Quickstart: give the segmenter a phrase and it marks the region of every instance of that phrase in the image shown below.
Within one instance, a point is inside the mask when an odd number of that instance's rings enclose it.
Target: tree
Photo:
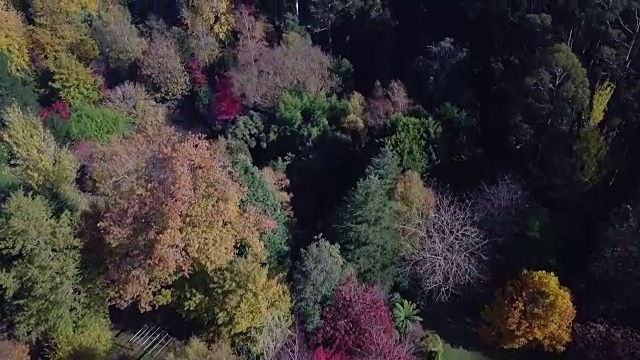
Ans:
[[[435,194],[435,210],[430,214],[424,212],[418,216],[412,218],[410,222],[399,225],[407,234],[418,234],[420,241],[419,248],[408,254],[404,268],[415,277],[423,291],[431,294],[436,300],[445,301],[453,294],[457,293],[465,286],[473,285],[483,277],[483,267],[486,239],[483,233],[476,225],[476,215],[472,211],[469,203],[463,203],[444,191]]]
[[[145,82],[148,86],[155,94],[158,99],[166,101],[177,100],[187,93],[189,86],[189,77],[182,63],[177,43],[168,34],[155,30],[152,33],[140,64],[141,68],[141,74]]]
[[[301,259],[297,266],[295,277],[296,310],[302,317],[307,332],[311,333],[322,325],[321,310],[330,305],[335,290],[352,271],[340,254],[339,246],[331,244],[320,237],[318,241],[314,242],[302,251]]]
[[[145,39],[141,37],[139,30],[132,23],[131,15],[127,9],[121,6],[110,6],[107,10],[101,13],[99,18],[93,23],[93,32],[99,44],[101,52],[106,58],[112,67],[125,67],[134,62],[142,59],[146,44]]]
[[[21,360],[30,360],[31,358],[29,348],[27,344],[14,340],[0,340],[0,358],[4,359]]]
[[[250,208],[252,207],[257,209],[267,216],[275,221],[276,225],[272,230],[263,234],[262,240],[268,253],[267,259],[271,270],[284,272],[289,269],[290,261],[290,241],[291,235],[289,227],[289,220],[285,211],[286,204],[278,197],[277,190],[273,184],[270,184],[260,171],[256,167],[251,164],[251,160],[246,156],[238,154],[233,156],[233,165],[239,176],[239,181],[247,190],[246,194],[242,201],[243,206]]]
[[[3,117],[6,125],[2,133],[2,142],[6,147],[12,163],[10,170],[28,189],[48,196],[52,199],[72,208],[77,209],[82,206],[82,199],[74,185],[78,167],[77,161],[69,151],[58,146],[53,137],[43,126],[41,121],[33,115],[25,112],[13,106],[6,110]]]
[[[23,15],[5,0],[0,1],[0,53],[4,53],[8,57],[9,73],[13,75],[27,72],[31,64],[29,53],[30,44],[27,25]]]
[[[358,274],[364,281],[379,283],[386,287],[391,285],[397,273],[397,268],[399,260],[399,235],[396,228],[398,216],[392,196],[395,183],[400,173],[396,156],[389,149],[384,149],[382,153],[372,161],[371,165],[367,168],[365,177],[358,182],[355,188],[351,191],[338,211],[337,219],[333,226],[336,233],[336,240],[341,246],[345,259],[354,266]]]
[[[349,98],[349,114],[342,120],[341,125],[345,128],[355,132],[362,135],[364,134],[365,126],[366,122],[365,120],[366,106],[367,106],[365,98],[361,94],[357,92],[353,92]]]
[[[92,71],[77,60],[74,56],[63,53],[53,55],[53,59],[47,63],[53,74],[53,78],[50,84],[53,88],[57,90],[61,98],[66,102],[73,107],[83,105],[90,105],[101,99],[102,95],[100,91],[101,81]]]
[[[197,270],[213,271],[223,267],[235,257],[239,246],[251,249],[250,256],[261,262],[264,258],[264,244],[260,241],[262,234],[273,228],[273,222],[253,208],[241,206],[246,190],[235,181],[229,157],[222,144],[211,144],[201,137],[191,135],[183,136],[165,123],[140,123],[132,135],[123,139],[115,138],[96,149],[96,165],[95,176],[99,192],[106,197],[106,206],[99,225],[109,252],[107,278],[111,281],[114,301],[121,307],[138,300],[141,309],[146,310],[158,302],[161,289],[182,276]]]
[[[604,118],[607,107],[615,89],[615,84],[609,81],[605,81],[598,84],[593,94],[593,97],[591,101],[591,111],[589,117],[589,122],[592,126],[596,126],[601,123]]]
[[[557,277],[552,273],[544,271],[532,271],[524,270],[518,279],[509,281],[504,288],[496,291],[495,298],[491,306],[487,308],[483,316],[490,323],[480,329],[482,335],[488,341],[494,342],[503,348],[520,348],[528,345],[532,346],[541,345],[545,350],[562,352],[571,339],[571,326],[576,314],[569,289],[561,285]]]
[[[69,120],[68,138],[74,142],[85,140],[90,140],[104,142],[108,141],[111,137],[124,135],[132,128],[134,121],[121,113],[110,108],[104,107],[98,107],[80,106],[74,110]]]
[[[54,218],[52,208],[43,197],[26,195],[20,190],[11,195],[3,207],[0,219],[0,255],[2,267],[2,275],[0,279],[3,300],[11,307],[10,317],[15,326],[15,331],[19,338],[31,341],[44,336],[53,334],[63,328],[72,328],[75,316],[76,295],[79,277],[79,255],[80,241],[74,237],[73,219],[69,213],[65,213],[59,218]]]
[[[237,29],[239,36],[237,51],[237,66],[232,69],[230,73],[234,83],[234,91],[243,101],[246,105],[266,107],[274,106],[285,92],[291,89],[309,93],[315,95],[321,92],[328,92],[335,88],[337,82],[329,71],[332,64],[332,58],[313,45],[309,40],[294,32],[286,33],[280,45],[270,48],[265,41],[266,24],[253,16],[247,8],[242,7],[237,14]]]
[[[175,291],[177,298],[189,315],[209,326],[215,326],[213,329],[218,336],[236,346],[242,345],[250,348],[252,352],[257,353],[261,351],[260,344],[258,340],[265,329],[265,325],[273,318],[281,317],[289,323],[291,303],[287,287],[281,283],[279,278],[268,278],[268,268],[250,259],[237,258],[224,267],[208,274],[201,272],[196,274],[178,285]]]
[[[411,302],[406,300],[402,300],[395,303],[393,309],[393,313],[394,323],[399,332],[404,336],[408,332],[410,328],[413,324],[421,322],[423,320],[418,316],[419,312],[415,304]]]
[[[195,32],[199,26],[205,26],[222,41],[226,41],[229,37],[234,27],[233,3],[228,0],[217,1],[201,0],[195,0],[182,3],[181,14],[182,19],[191,33]]]
[[[35,85],[31,79],[13,75],[10,69],[10,59],[8,55],[0,51],[0,86],[3,90],[0,94],[0,110],[7,109],[10,105],[14,104],[24,110],[36,111],[38,109],[37,94],[35,87]]]
[[[190,339],[188,343],[183,347],[170,353],[167,358],[169,360],[238,360],[241,358],[234,354],[227,344],[219,342],[210,346],[210,345],[195,337]]]
[[[403,173],[398,180],[395,187],[394,198],[398,206],[399,220],[399,224],[407,224],[413,222],[416,217],[429,216],[435,211],[435,195],[432,189],[427,188],[417,172],[410,170]],[[400,226],[401,240],[401,253],[406,254],[420,247],[420,234]]]
[[[104,96],[103,103],[106,106],[117,110],[139,121],[147,120],[150,115],[156,112],[158,107],[151,97],[146,91],[142,85],[127,81],[107,91]]]
[[[354,276],[350,276],[339,286],[335,292],[332,304],[323,311],[323,323],[316,333],[315,343],[326,349],[331,349],[336,353],[343,354],[352,359],[414,359],[406,347],[398,342],[398,334],[393,325],[392,316],[380,289],[376,286],[359,285]]]
[[[438,138],[442,128],[430,118],[424,119],[420,119],[412,117],[399,116],[391,119],[392,135],[386,140],[386,144],[398,157],[400,161],[400,165],[403,170],[412,170],[422,174],[429,170],[438,160],[437,152]]]
[[[221,121],[231,121],[236,119],[241,114],[242,108],[242,103],[234,96],[232,89],[233,85],[229,77],[222,75],[219,79],[217,89],[215,96],[215,106],[214,110],[215,114],[215,119]]]

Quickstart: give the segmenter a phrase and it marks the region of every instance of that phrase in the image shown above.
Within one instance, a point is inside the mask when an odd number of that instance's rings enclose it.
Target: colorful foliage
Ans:
[[[524,270],[519,278],[508,282],[504,288],[496,292],[494,302],[485,310],[484,317],[490,324],[481,328],[481,334],[486,340],[497,343],[501,348],[520,348],[526,346],[540,345],[547,351],[563,351],[571,339],[571,327],[576,314],[569,289],[561,285],[557,277],[552,273],[544,271],[532,271]]]
[[[8,56],[9,62],[9,72],[14,75],[27,72],[30,67],[30,57],[29,53],[30,43],[27,25],[23,15],[19,12],[6,0],[0,0],[0,52],[4,53]]]
[[[215,106],[214,111],[216,120],[225,121],[230,121],[235,119],[240,115],[242,108],[241,102],[237,99],[232,90],[233,85],[232,80],[228,77],[223,75],[219,77],[215,98]]]
[[[167,101],[172,100],[177,100],[187,93],[189,86],[189,77],[181,61],[178,45],[175,40],[167,34],[158,31],[154,31],[151,36],[148,45],[140,62],[142,76],[147,85],[156,95],[158,99]]]

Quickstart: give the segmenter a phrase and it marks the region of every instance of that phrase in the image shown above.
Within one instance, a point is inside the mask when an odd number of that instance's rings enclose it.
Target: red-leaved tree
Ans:
[[[335,353],[328,350],[321,346],[320,345],[313,353],[310,360],[346,360],[346,357],[345,357],[339,353]]]
[[[240,115],[242,107],[241,103],[233,92],[233,85],[231,79],[227,76],[221,75],[218,82],[217,91],[215,95],[215,103],[214,112],[215,118],[219,121],[229,121],[233,120]]]
[[[50,106],[40,111],[38,115],[43,120],[47,118],[52,115],[57,114],[61,119],[68,120],[71,115],[71,111],[68,104],[60,100],[58,100]]]
[[[323,311],[323,324],[316,333],[315,341],[317,346],[329,349],[329,354],[344,354],[347,359],[354,359],[406,360],[415,359],[405,344],[400,343],[398,334],[394,327],[391,313],[379,286],[359,285],[354,276],[350,276],[345,281],[335,292],[332,305]]]
[[[193,86],[196,90],[200,89],[206,86],[208,81],[201,62],[195,57],[192,57],[185,66],[186,69],[192,82]]]

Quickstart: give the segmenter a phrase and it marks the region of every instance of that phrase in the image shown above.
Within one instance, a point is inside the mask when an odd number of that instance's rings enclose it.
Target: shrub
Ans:
[[[432,331],[428,331],[422,339],[421,344],[421,351],[423,355],[425,360],[442,360],[444,351],[444,344],[442,340],[438,334]]]
[[[125,134],[132,128],[133,120],[117,111],[106,107],[98,107],[82,106],[75,109],[69,120],[68,136],[71,141],[92,140],[102,142],[108,141],[111,137]]]
[[[497,291],[492,305],[485,310],[483,316],[490,324],[480,329],[481,334],[487,341],[496,343],[503,348],[520,348],[527,345],[542,345],[545,350],[562,352],[571,339],[571,326],[576,314],[569,289],[561,285],[558,279],[553,273],[544,271],[532,271],[524,270],[518,279],[509,281],[503,289]]]

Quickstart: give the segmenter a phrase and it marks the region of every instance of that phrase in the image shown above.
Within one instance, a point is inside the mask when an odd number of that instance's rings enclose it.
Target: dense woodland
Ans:
[[[161,357],[176,360],[478,360],[541,359],[606,360],[640,359],[640,0],[400,0],[145,0],[0,0],[0,359],[135,359],[117,350],[116,335],[136,332],[144,323],[161,325],[175,340]]]

